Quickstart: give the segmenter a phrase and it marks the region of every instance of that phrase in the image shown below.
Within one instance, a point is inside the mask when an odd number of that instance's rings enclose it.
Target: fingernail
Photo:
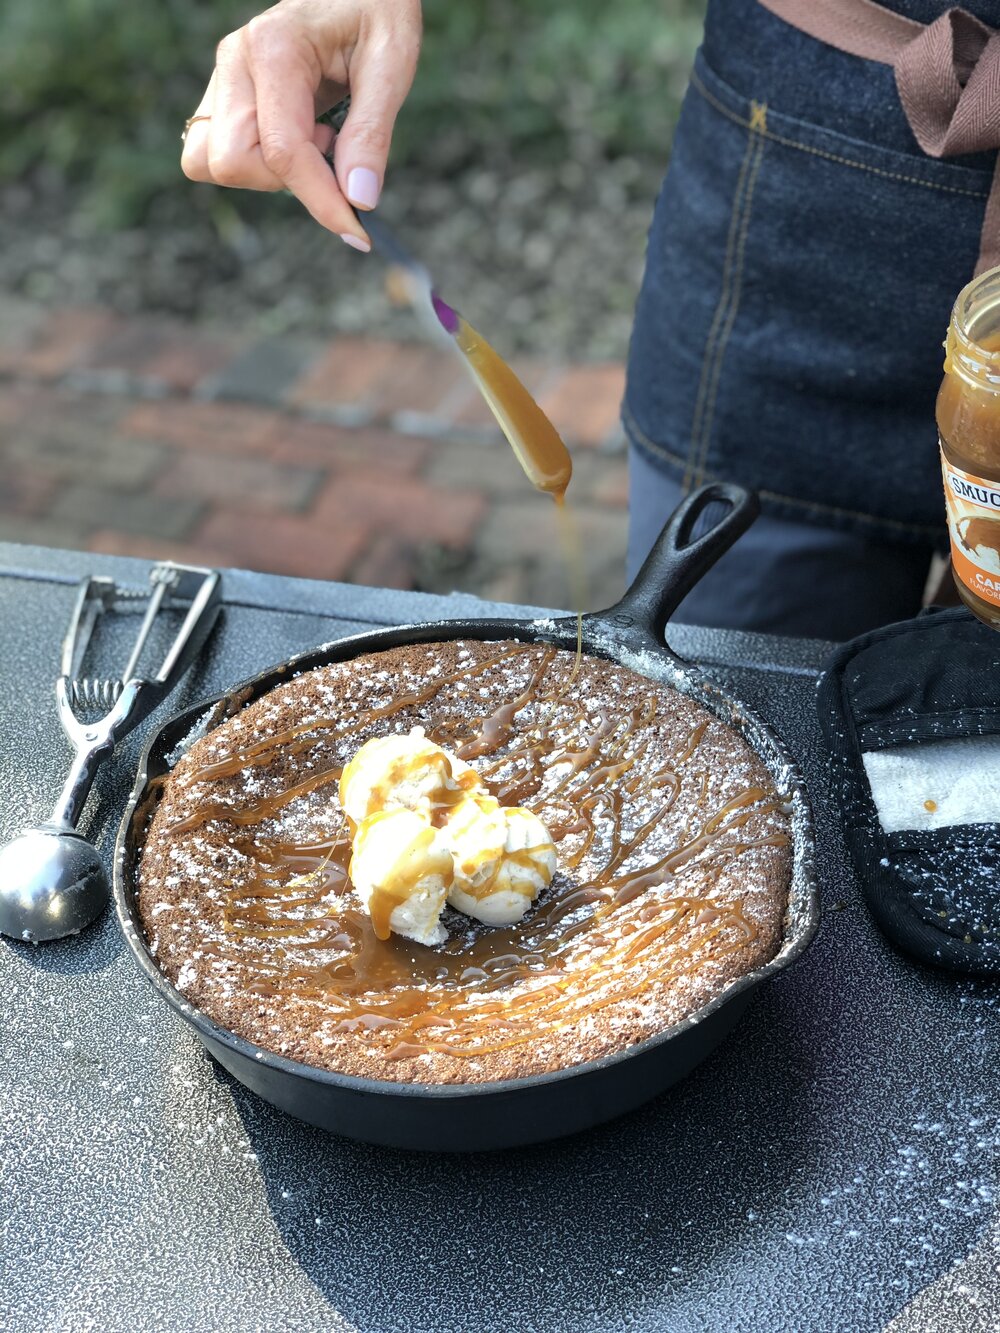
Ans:
[[[341,234],[341,239],[348,245],[362,252],[366,253],[370,252],[371,248],[370,243],[352,234]]]
[[[347,195],[350,202],[357,207],[368,209],[373,209],[377,204],[379,196],[379,181],[375,172],[367,168],[358,167],[351,170],[347,180]]]

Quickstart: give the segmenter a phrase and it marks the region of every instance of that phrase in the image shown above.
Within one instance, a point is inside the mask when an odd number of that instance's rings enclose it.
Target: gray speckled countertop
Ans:
[[[2,941],[3,1059],[0,1063],[1,1323],[8,1330],[342,1330],[461,1333],[761,1330],[963,1333],[1000,1327],[1000,1235],[994,1202],[1000,1134],[997,988],[936,975],[908,963],[884,945],[865,912],[829,807],[812,691],[823,645],[678,628],[670,637],[769,718],[802,762],[816,803],[824,917],[817,940],[800,963],[758,994],[735,1034],[683,1083],[639,1112],[582,1135],[525,1150],[463,1158],[404,1155],[325,1135],[276,1112],[223,1073],[152,991],[125,952],[112,913],[77,939],[38,948]],[[0,837],[48,813],[70,757],[56,718],[52,684],[76,578],[86,569],[145,584],[144,563],[0,545]],[[302,649],[374,625],[499,612],[493,604],[318,584],[236,572],[226,575],[227,610],[206,657],[164,713]],[[100,775],[85,823],[107,857],[135,767],[137,738]]]

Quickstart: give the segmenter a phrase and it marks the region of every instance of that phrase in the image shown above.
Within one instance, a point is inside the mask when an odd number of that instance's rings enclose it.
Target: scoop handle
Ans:
[[[703,576],[752,524],[760,512],[758,494],[731,483],[713,482],[695,491],[684,500],[671,516],[630,587],[621,600],[600,617],[623,629],[632,629],[653,640],[662,648],[666,626],[677,607]],[[691,532],[709,504],[724,502],[729,508],[708,531],[692,541]]]
[[[112,751],[113,743],[109,739],[101,744],[84,748],[77,751],[68,776],[48,822],[49,826],[76,831],[80,817],[101,763]]]
[[[74,760],[49,822],[53,825],[75,829],[100,765],[113,750],[119,739],[138,721],[136,705],[152,688],[147,681],[131,680],[126,684],[111,710],[105,717],[88,723],[80,722],[74,715],[69,703],[69,683],[64,675],[57,680],[56,692],[60,716],[75,749]],[[146,716],[158,700],[154,699],[141,715]]]

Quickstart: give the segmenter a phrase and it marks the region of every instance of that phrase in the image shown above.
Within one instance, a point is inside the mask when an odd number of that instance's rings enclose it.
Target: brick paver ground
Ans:
[[[6,297],[0,310],[0,538],[9,540],[443,592],[461,589],[504,600],[562,606],[569,596],[560,558],[552,503],[529,487],[472,384],[449,349],[354,338],[317,341],[217,334],[150,317],[125,317],[103,309],[46,309]],[[573,504],[587,557],[591,605],[608,605],[622,592],[626,518],[625,452],[617,414],[624,376],[621,365],[565,366],[536,361],[515,364],[567,441],[574,456]]]

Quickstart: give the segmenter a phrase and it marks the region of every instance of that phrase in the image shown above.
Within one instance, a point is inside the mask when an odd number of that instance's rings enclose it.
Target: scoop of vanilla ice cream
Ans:
[[[361,820],[354,838],[350,877],[372,920],[376,935],[386,940],[392,932],[426,945],[438,945],[447,939],[447,931],[439,922],[453,874],[453,857],[439,831],[433,828],[425,817],[415,811],[397,808],[378,812]]]
[[[455,804],[465,790],[480,789],[479,775],[470,766],[427,739],[422,728],[416,727],[407,734],[376,738],[363,745],[344,769],[340,782],[340,799],[345,812],[358,826],[368,816],[385,810],[404,809],[429,815],[437,809]]]
[[[507,836],[505,812],[496,799],[481,793],[473,793],[466,796],[449,811],[441,831],[454,859],[454,876],[450,893],[458,892],[472,894],[488,885],[495,877],[503,854]]]
[[[376,738],[362,746],[343,772],[340,785],[341,804],[356,827],[350,875],[381,939],[393,932],[427,945],[441,944],[448,936],[439,919],[445,903],[490,926],[520,922],[537,895],[552,881],[556,862],[555,847],[543,821],[525,808],[503,808],[484,788],[475,769],[427,739],[422,727],[405,734]]]
[[[538,894],[549,885],[555,872],[556,856],[554,844],[544,823],[529,810],[519,807],[499,808],[504,821],[504,836],[501,853],[492,876],[475,883],[460,881],[457,875],[448,894],[448,903],[470,916],[489,925],[510,925],[521,920]]]

